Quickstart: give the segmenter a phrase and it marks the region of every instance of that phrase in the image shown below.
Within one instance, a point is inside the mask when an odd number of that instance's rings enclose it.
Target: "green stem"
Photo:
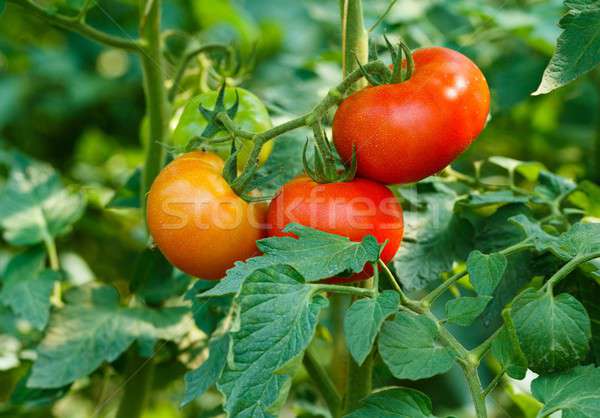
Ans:
[[[356,409],[360,406],[362,400],[368,396],[369,396],[372,390],[373,368],[373,353],[371,352],[366,358],[362,365],[358,365],[350,355],[349,360],[348,375],[344,411],[348,413]]]
[[[347,286],[328,284],[316,284],[311,286],[315,287],[315,291],[328,292],[351,295],[355,296],[364,297],[372,297],[376,292],[372,289],[365,289],[357,287],[351,286]]]
[[[362,65],[368,61],[368,33],[364,25],[362,4],[361,0],[340,0],[342,35],[342,66],[343,76],[345,77],[358,68],[357,59]],[[356,84],[355,88],[360,88],[366,85],[364,81]]]
[[[163,75],[164,66],[161,48],[160,27],[160,10],[161,4],[160,0],[141,0],[140,10],[146,10],[146,2],[152,2],[146,18],[140,26],[140,32],[147,45],[140,54],[144,78],[144,89],[146,100],[146,111],[150,122],[149,133],[150,140],[146,151],[141,194],[142,201],[145,209],[145,196],[164,163],[164,152],[163,147],[166,141],[166,133],[168,108]]]
[[[122,398],[115,418],[138,418],[142,416],[151,386],[154,372],[154,362],[150,359],[141,358],[137,353],[135,347],[131,347],[128,354],[124,386],[124,393]]]
[[[349,304],[349,299],[348,295],[336,294],[329,295],[331,316],[333,347],[332,358],[330,364],[330,373],[335,384],[343,399],[345,394],[347,378],[348,362],[348,352],[345,345],[344,324],[345,312]]]
[[[85,15],[80,13],[75,16],[67,16],[51,12],[45,9],[41,6],[29,0],[7,0],[22,7],[33,15],[41,18],[53,25],[78,33],[87,38],[106,45],[130,51],[140,51],[143,45],[140,40],[130,39],[114,36],[98,30],[84,23],[83,19]]]
[[[421,302],[423,306],[428,307],[432,305],[435,300],[440,296],[449,288],[468,273],[466,270],[455,274],[441,284],[424,297],[422,298]]]
[[[471,394],[478,418],[487,418],[487,411],[481,383],[477,372],[478,360],[441,324],[436,316],[430,310],[424,314],[433,321],[437,325],[440,342],[452,350],[456,357],[462,369],[466,379],[469,390]]]
[[[501,372],[497,374],[494,378],[484,390],[482,393],[482,395],[484,398],[488,396],[497,386],[504,376],[505,371],[503,369]]]
[[[381,23],[382,23],[385,18],[391,10],[395,4],[396,4],[397,0],[393,0],[391,1],[390,1],[386,9],[385,10],[373,24],[369,27],[368,32],[370,33]]]
[[[60,271],[60,263],[56,246],[55,240],[51,237],[47,237],[44,241],[49,261],[50,268],[54,271]],[[53,290],[50,299],[52,305],[58,307],[63,307],[62,296],[62,289],[60,281],[56,281],[53,286]]]
[[[595,180],[596,183],[600,182],[600,70],[597,69],[591,73],[593,83],[595,87],[597,95],[597,104],[598,108],[596,111],[596,127],[594,143],[592,169],[591,178]]]
[[[341,417],[342,409],[341,398],[334,384],[324,368],[315,357],[311,349],[310,348],[304,353],[303,364],[312,380],[315,382],[327,404],[333,418]]]
[[[455,274],[434,289],[421,300],[421,304],[425,307],[428,307],[432,305],[434,301],[459,280],[469,273],[465,270]],[[498,252],[506,256],[533,248],[533,244],[530,243],[529,239],[525,240],[503,249]]]
[[[544,286],[544,287],[551,295],[553,292],[553,290],[556,285],[573,271],[580,265],[584,263],[600,257],[600,251],[576,257],[572,259],[562,267],[548,280]]]
[[[479,376],[476,367],[466,364],[461,364],[461,366],[465,375],[468,387],[472,397],[477,417],[478,418],[487,418],[487,411],[484,394]]]
[[[490,336],[478,346],[471,350],[471,354],[474,359],[479,363],[481,360],[487,353],[491,347],[492,343],[497,336],[501,331],[505,325],[502,325]]]

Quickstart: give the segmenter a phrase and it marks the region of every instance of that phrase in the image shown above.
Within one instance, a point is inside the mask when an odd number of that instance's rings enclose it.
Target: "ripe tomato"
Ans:
[[[255,133],[260,133],[272,127],[271,121],[267,109],[260,99],[250,92],[241,88],[226,88],[224,99],[225,106],[229,108],[235,103],[236,95],[236,89],[239,96],[239,105],[234,120],[241,129]],[[195,137],[200,137],[207,125],[207,121],[199,111],[200,105],[208,109],[213,109],[219,92],[211,91],[193,97],[186,105],[183,110],[171,137],[173,146],[183,150],[191,139]],[[242,169],[245,165],[253,146],[252,142],[244,139],[238,154],[238,168]],[[229,143],[210,144],[207,148],[217,153],[221,158],[226,159],[229,155],[231,147]],[[272,143],[270,140],[262,147],[258,162],[263,163],[268,157],[272,149]],[[218,132],[214,138],[222,138],[226,136],[226,132]]]
[[[264,205],[249,204],[236,195],[222,176],[224,161],[216,154],[204,152],[190,152],[174,160],[163,169],[154,181],[148,194],[147,209],[147,221],[150,232],[157,246],[171,263],[186,273],[205,279],[220,279],[236,260],[243,260],[257,253],[255,241],[263,237],[263,229],[266,212]]]
[[[288,224],[294,222],[330,233],[346,236],[353,241],[359,241],[367,235],[373,235],[380,244],[388,240],[380,258],[386,263],[391,261],[400,246],[403,234],[403,219],[401,206],[390,190],[381,184],[369,180],[357,178],[349,182],[319,184],[307,177],[302,176],[285,184],[270,204],[267,217],[268,232],[269,236],[284,236],[283,228]],[[341,281],[350,281],[367,278],[373,270],[368,266],[363,273]]]
[[[413,53],[415,68],[412,77],[405,82],[365,88],[351,95],[341,103],[335,115],[333,123],[333,141],[343,159],[350,160],[354,143],[357,151],[358,175],[387,184],[414,182],[433,174],[444,168],[471,144],[484,127],[489,112],[490,96],[485,78],[477,66],[465,56],[456,51],[440,47],[419,49]]]

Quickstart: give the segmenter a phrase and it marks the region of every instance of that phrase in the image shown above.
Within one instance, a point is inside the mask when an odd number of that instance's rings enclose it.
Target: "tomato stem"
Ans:
[[[327,404],[333,418],[337,418],[341,417],[342,409],[342,401],[339,393],[324,367],[319,362],[316,358],[310,347],[305,352],[303,359],[304,366],[312,380],[315,382]]]

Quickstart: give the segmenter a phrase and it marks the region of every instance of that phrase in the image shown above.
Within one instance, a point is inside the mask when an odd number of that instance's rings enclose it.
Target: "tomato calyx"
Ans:
[[[352,181],[356,175],[357,167],[356,149],[353,147],[352,156],[348,166],[336,153],[332,153],[335,157],[333,168],[328,168],[326,163],[317,146],[314,147],[313,156],[314,162],[311,164],[308,153],[309,139],[307,139],[303,151],[303,162],[305,173],[314,181],[318,183],[324,183],[347,182]]]
[[[401,39],[395,48],[385,35],[383,36],[392,59],[391,69],[383,72],[371,72],[367,71],[357,58],[357,63],[362,74],[372,87],[385,84],[395,84],[404,82],[410,79],[414,71],[414,62],[410,48]]]

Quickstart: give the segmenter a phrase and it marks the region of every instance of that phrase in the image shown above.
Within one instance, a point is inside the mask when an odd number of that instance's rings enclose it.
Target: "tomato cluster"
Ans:
[[[414,51],[414,72],[408,81],[365,88],[347,97],[338,108],[333,121],[333,142],[343,160],[350,161],[354,149],[357,157],[357,177],[351,181],[321,184],[305,176],[297,178],[284,185],[266,210],[262,205],[249,204],[236,195],[222,176],[223,160],[217,155],[206,152],[191,152],[178,158],[164,168],[153,184],[148,197],[147,218],[150,231],[156,244],[173,264],[189,274],[207,279],[220,279],[236,260],[244,260],[257,252],[255,241],[264,235],[281,236],[286,225],[295,222],[357,241],[370,234],[385,245],[380,259],[386,263],[392,260],[401,243],[404,230],[402,208],[387,185],[418,181],[441,170],[466,149],[482,130],[488,117],[490,97],[486,80],[477,66],[461,53],[445,48],[434,47]],[[204,95],[189,101],[173,134],[176,145],[184,145],[190,136],[200,135],[207,123],[198,117],[198,106],[214,103],[217,97]],[[251,93],[242,91],[240,109],[253,114],[258,124],[247,123],[244,129],[258,131],[266,129],[271,125],[266,110]],[[340,281],[364,279],[373,273],[369,265],[363,272]],[[229,91],[225,99],[232,102],[234,96]],[[219,154],[225,156],[226,150],[219,149]],[[245,115],[241,122],[252,118]]]

